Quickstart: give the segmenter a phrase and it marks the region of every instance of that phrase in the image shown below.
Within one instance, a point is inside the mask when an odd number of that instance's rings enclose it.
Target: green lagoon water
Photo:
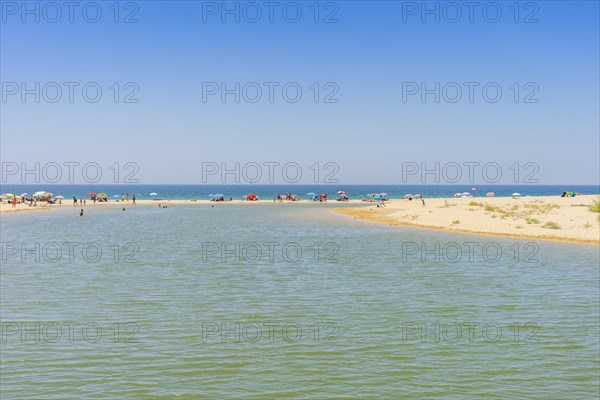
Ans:
[[[405,398],[593,399],[599,397],[599,339],[599,247],[413,230],[351,220],[319,205],[172,205],[165,209],[147,206],[129,207],[126,211],[88,207],[83,218],[73,206],[48,213],[2,214],[1,327],[1,399],[160,398],[252,399]],[[77,242],[71,255],[65,242]]]

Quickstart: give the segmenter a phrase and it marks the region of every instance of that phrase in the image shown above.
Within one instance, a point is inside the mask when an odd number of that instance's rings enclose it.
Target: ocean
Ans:
[[[198,204],[157,207],[100,208],[82,218],[66,207],[44,212],[5,213],[1,216],[2,258],[0,274],[2,398],[98,398],[269,399],[292,398],[451,398],[587,399],[598,398],[600,329],[599,248],[595,246],[408,229],[356,220],[330,212],[335,203],[316,207],[248,207],[240,203],[223,207]],[[158,192],[161,197],[188,198],[217,191],[207,187],[138,185],[130,193]],[[346,191],[358,194],[384,190],[391,194],[418,191],[411,187],[345,186]],[[564,190],[591,191],[580,187],[518,187],[521,194],[558,194]],[[54,190],[66,196],[88,192],[88,187],[45,187],[38,190]],[[429,197],[451,194],[457,189],[423,188]],[[220,189],[220,193],[236,198],[248,188]],[[266,197],[286,187],[253,190]],[[112,193],[113,187],[94,187]],[[499,194],[514,188],[494,189]],[[318,186],[296,190],[320,190]]]

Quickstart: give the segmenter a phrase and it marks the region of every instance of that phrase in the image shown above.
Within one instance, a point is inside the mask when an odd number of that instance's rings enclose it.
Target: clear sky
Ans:
[[[402,183],[403,163],[433,163],[497,162],[503,169],[502,183],[513,182],[513,163],[536,163],[539,184],[599,184],[599,161],[599,2],[475,2],[472,10],[460,2],[341,1],[335,2],[226,2],[174,1],[119,2],[118,14],[113,2],[77,2],[71,11],[59,0],[60,13],[44,2],[2,2],[0,65],[2,86],[0,155],[3,163],[98,162],[106,175],[113,162],[136,162],[140,183],[202,183],[202,163],[299,163],[306,177],[312,164],[334,162],[339,168],[336,177],[343,183]],[[221,83],[234,92],[238,81],[240,102],[235,102],[236,92],[221,97]],[[91,103],[96,85],[103,90],[99,102]],[[92,81],[87,100],[83,96],[82,87]],[[40,82],[40,103],[36,103],[35,83]],[[62,96],[54,103],[56,86],[62,86]],[[67,82],[75,82],[71,101]],[[298,86],[303,95],[293,103]],[[22,98],[22,88],[32,91]],[[269,98],[269,87],[273,88],[272,103]],[[422,89],[431,90],[422,99]],[[256,101],[259,86],[263,95]]]

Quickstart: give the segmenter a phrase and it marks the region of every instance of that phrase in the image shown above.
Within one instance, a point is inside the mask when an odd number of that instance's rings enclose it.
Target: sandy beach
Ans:
[[[596,195],[586,195],[568,198],[552,197],[496,198],[444,198],[426,199],[426,207],[422,207],[421,200],[391,200],[382,209],[373,204],[365,207],[337,208],[332,211],[358,219],[384,223],[393,226],[407,226],[456,232],[565,241],[590,244],[600,244],[600,226],[598,214],[589,210],[592,203],[600,197]]]

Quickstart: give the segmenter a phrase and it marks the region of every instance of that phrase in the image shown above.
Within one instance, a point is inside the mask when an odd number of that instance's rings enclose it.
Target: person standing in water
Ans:
[[[80,211],[80,216],[84,216],[83,215],[84,212],[82,208]]]

